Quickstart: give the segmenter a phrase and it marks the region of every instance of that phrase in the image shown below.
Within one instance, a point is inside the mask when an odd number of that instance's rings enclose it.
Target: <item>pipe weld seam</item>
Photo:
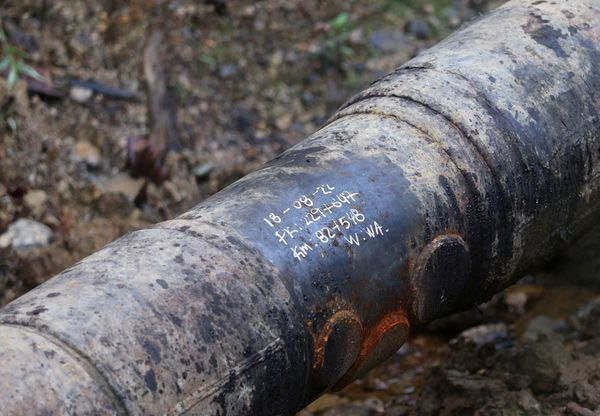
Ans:
[[[278,337],[261,349],[249,357],[241,361],[230,369],[227,373],[212,383],[202,386],[186,398],[174,405],[172,409],[164,415],[183,415],[203,400],[215,394],[221,388],[229,383],[232,378],[237,379],[244,373],[266,361],[268,357],[284,349],[282,337]]]
[[[93,363],[90,357],[77,348],[62,340],[55,335],[44,332],[34,326],[19,322],[11,322],[1,321],[0,325],[19,329],[23,331],[32,333],[43,338],[56,346],[73,359],[78,362],[91,379],[95,381],[117,410],[119,415],[128,416],[129,414],[124,401],[110,383],[108,378]]]
[[[371,115],[388,118],[391,118],[395,120],[406,124],[418,131],[421,132],[428,141],[438,146],[442,152],[461,174],[461,175],[467,184],[470,192],[474,194],[478,193],[477,189],[473,189],[471,181],[468,180],[464,171],[444,146],[442,142],[434,138],[429,132],[407,120],[397,115],[378,111],[358,110],[338,117],[338,120],[350,116],[363,114],[366,115]]]

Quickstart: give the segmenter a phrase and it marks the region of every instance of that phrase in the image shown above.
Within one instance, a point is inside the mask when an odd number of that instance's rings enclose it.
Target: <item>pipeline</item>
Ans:
[[[254,172],[175,219],[124,236],[0,310],[0,414],[157,415],[292,415],[328,389],[339,389],[390,356],[407,338],[411,327],[481,303],[585,232],[600,217],[600,3],[596,0],[514,0],[469,25],[351,98],[319,131]]]

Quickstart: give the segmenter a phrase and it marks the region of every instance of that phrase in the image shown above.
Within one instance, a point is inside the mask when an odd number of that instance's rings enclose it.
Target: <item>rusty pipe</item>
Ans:
[[[350,99],[325,126],[304,141],[176,219],[122,237],[0,310],[0,414],[290,415],[330,388],[340,388],[392,354],[406,339],[410,327],[484,301],[532,267],[557,252],[596,222],[600,213],[599,173],[600,5],[596,0],[515,0],[467,26]]]

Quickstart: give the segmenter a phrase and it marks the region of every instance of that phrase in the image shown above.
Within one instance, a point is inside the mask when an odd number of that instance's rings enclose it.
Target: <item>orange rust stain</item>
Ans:
[[[384,315],[373,327],[368,330],[361,343],[361,348],[358,356],[355,362],[350,369],[340,380],[337,385],[332,388],[338,390],[353,381],[357,372],[359,371],[369,356],[377,346],[383,336],[389,331],[401,324],[408,331],[410,327],[410,323],[404,310],[395,310]]]
[[[364,360],[376,346],[383,335],[392,329],[400,325],[404,326],[408,330],[410,326],[409,320],[408,320],[404,311],[394,311],[385,315],[372,327],[364,338],[361,344],[361,350],[356,363],[362,363]]]
[[[353,320],[357,322],[362,329],[362,323],[353,311],[343,310],[335,313],[325,324],[317,339],[315,340],[313,368],[317,368],[322,366],[324,361],[325,348],[329,338],[333,330],[335,323],[344,319]]]

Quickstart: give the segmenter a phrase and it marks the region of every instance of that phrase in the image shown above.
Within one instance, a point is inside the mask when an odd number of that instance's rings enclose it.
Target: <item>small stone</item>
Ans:
[[[597,413],[592,410],[579,405],[575,402],[568,402],[566,410],[568,411],[567,414],[569,414],[577,416],[597,416]]]
[[[398,50],[402,49],[406,43],[406,38],[404,34],[399,31],[394,31],[380,30],[372,33],[369,37],[369,43],[375,48],[384,53],[389,53]]]
[[[101,185],[102,190],[107,194],[119,194],[125,196],[129,202],[134,202],[144,186],[145,180],[142,178],[134,178],[125,173],[119,173],[109,179]]]
[[[385,381],[377,377],[368,377],[367,380],[366,387],[371,390],[378,391],[385,391],[389,389],[389,384]]]
[[[281,50],[277,50],[271,55],[270,60],[270,65],[274,67],[276,67],[280,66],[283,62],[283,57],[284,59],[283,53]]]
[[[170,181],[165,181],[162,185],[163,187],[169,195],[172,200],[176,202],[180,202],[183,198],[183,197],[177,185],[174,183]]]
[[[291,115],[288,113],[276,118],[275,123],[276,127],[280,130],[286,130],[290,127],[292,123],[292,119]]]
[[[238,72],[238,67],[234,64],[228,64],[221,66],[219,70],[219,76],[222,78],[228,78],[234,75]]]
[[[85,163],[90,167],[94,168],[100,164],[101,158],[101,153],[98,148],[89,142],[84,140],[77,142],[74,147],[74,151],[73,158],[77,161],[81,161]]]
[[[504,296],[504,302],[507,306],[509,310],[515,313],[520,315],[525,312],[525,307],[527,303],[528,299],[527,294],[523,292],[507,292]]]
[[[424,21],[419,19],[413,19],[415,20],[410,20],[406,23],[405,28],[405,32],[411,35],[420,40],[425,40],[431,37],[431,31],[428,24]]]
[[[306,90],[302,92],[301,100],[303,105],[308,106],[312,105],[314,102],[314,97],[312,93],[310,91]]]
[[[31,220],[22,218],[9,225],[6,232],[0,236],[0,248],[12,247],[16,251],[26,252],[38,248],[44,248],[48,246],[52,236],[52,230],[44,224]]]
[[[435,8],[431,3],[427,3],[423,5],[423,10],[426,14],[430,14],[430,15],[434,13],[435,12]]]
[[[202,162],[204,163],[200,163],[194,167],[193,172],[197,180],[202,180],[206,179],[215,167],[211,162]]]
[[[530,284],[512,286],[503,292],[503,301],[509,311],[516,314],[521,315],[525,313],[527,304],[532,301],[540,297],[543,291],[541,286]]]
[[[545,334],[558,333],[567,329],[566,321],[562,320],[554,320],[545,315],[539,315],[531,320],[521,338],[524,342],[533,342],[537,340],[541,334]]]
[[[46,203],[48,198],[46,192],[42,190],[30,190],[24,195],[23,200],[24,204],[30,211],[36,215],[40,215],[44,211],[46,207]]]
[[[473,327],[462,332],[459,336],[459,338],[463,338],[465,341],[473,343],[477,345],[482,345],[492,343],[509,338],[509,329],[505,323],[497,323],[495,324],[486,324]]]
[[[348,41],[352,44],[356,45],[360,45],[364,43],[364,39],[363,32],[360,28],[358,28],[351,31],[348,36]]]
[[[242,14],[246,17],[253,17],[256,13],[256,6],[251,4],[246,6],[242,9]]]
[[[531,393],[529,390],[525,390],[518,391],[518,403],[519,407],[525,411],[525,414],[529,414],[533,415],[535,414],[539,414],[541,407],[539,403]]]
[[[531,381],[531,390],[535,393],[552,393],[560,389],[559,379],[561,374],[560,369],[560,362],[565,362],[566,357],[569,353],[565,351],[564,347],[561,343],[540,337],[540,341],[528,345],[523,354],[517,357],[516,363],[518,367],[519,374],[528,376]]]
[[[460,18],[456,16],[451,16],[448,20],[448,24],[450,28],[454,29],[460,26],[461,22]]]
[[[80,86],[74,86],[70,88],[69,94],[70,98],[80,103],[83,103],[87,101],[91,98],[93,94],[93,90],[92,89]]]
[[[600,297],[596,297],[580,306],[578,310],[569,318],[569,322],[572,327],[579,331],[582,337],[585,338],[595,337],[598,335],[600,328]]]
[[[96,206],[99,213],[105,216],[120,215],[129,215],[133,209],[136,200],[142,192],[145,184],[145,180],[141,178],[133,178],[127,174],[123,173],[119,173],[106,181],[100,186],[103,193],[97,201]]]

